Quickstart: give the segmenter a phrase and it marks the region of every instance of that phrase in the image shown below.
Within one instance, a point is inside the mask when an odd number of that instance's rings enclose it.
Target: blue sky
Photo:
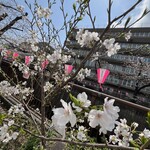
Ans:
[[[102,28],[106,26],[107,22],[107,14],[108,0],[91,0],[90,5],[91,5],[92,15],[97,17],[96,22],[95,24],[97,28]],[[134,4],[137,0],[113,0],[112,13],[112,18],[113,18],[119,15],[129,8],[130,6]],[[63,20],[61,12],[59,8],[60,6],[60,0],[57,0],[57,4],[53,6],[52,11],[53,12],[52,16],[51,16],[56,27],[59,28],[63,24]],[[148,7],[150,10],[150,0],[143,0],[143,1],[130,15],[134,21],[141,13],[142,13],[145,7]],[[148,17],[143,18],[140,22],[135,25],[135,27],[150,27],[150,23],[149,18],[150,18],[150,14],[146,16]],[[72,8],[72,4],[76,1],[74,0],[65,0],[65,11],[71,16],[73,12]],[[85,17],[82,21],[82,22],[78,24],[78,28],[90,28],[91,26],[91,24],[88,17]],[[36,0],[42,5],[40,6],[46,7],[47,5],[47,0]],[[26,11],[28,11],[27,8],[24,3],[23,0],[16,0],[19,4],[24,6]],[[35,1],[33,0],[26,0],[30,3],[32,3]],[[63,31],[61,34],[61,39],[63,39],[64,38]],[[30,16],[30,13],[29,14]]]

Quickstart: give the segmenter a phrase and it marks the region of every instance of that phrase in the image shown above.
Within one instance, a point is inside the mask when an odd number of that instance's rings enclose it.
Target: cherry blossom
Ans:
[[[14,124],[14,120],[10,120],[8,123],[8,126],[12,126]]]
[[[82,46],[80,47],[86,46],[90,48],[94,45],[96,41],[99,41],[99,37],[97,36],[100,35],[96,32],[90,32],[87,30],[83,31],[85,30],[81,29],[77,32],[76,38],[77,42]]]
[[[109,101],[107,96],[104,100],[104,106],[103,104],[104,111],[106,111],[114,120],[118,119],[119,115],[118,113],[120,110],[118,106],[113,106],[113,105],[115,101],[114,99],[110,99]]]
[[[109,57],[117,53],[117,51],[121,48],[119,44],[117,43],[115,43],[115,39],[113,38],[109,39],[104,40],[103,45],[106,47],[107,51],[108,49],[107,54]]]
[[[99,125],[100,125],[100,129],[99,132],[101,135],[102,131],[105,135],[107,132],[108,131],[112,131],[114,127],[115,122],[112,120],[112,119],[106,112],[99,110],[92,109],[89,113],[88,120],[89,121],[89,125],[93,128],[94,128]]]
[[[50,82],[46,82],[44,88],[44,92],[49,91],[53,86]]]
[[[21,105],[23,104],[16,104],[18,105],[11,106],[9,110],[8,111],[8,115],[11,115],[11,113],[14,117],[16,114],[20,114],[23,115],[25,110],[23,106]]]
[[[57,108],[53,109],[54,115],[52,117],[52,122],[54,126],[54,128],[55,126],[57,131],[57,128],[60,128],[64,130],[65,127],[68,122],[70,122],[72,127],[76,124],[76,115],[74,114],[72,109],[70,103],[68,104],[63,100],[62,99],[60,100],[64,108]]]
[[[9,96],[13,94],[15,95],[19,94],[19,89],[17,87],[13,86],[11,86],[11,84],[7,81],[4,80],[0,82],[0,93],[5,96]]]
[[[91,72],[91,69],[86,69],[88,68],[83,69],[83,67],[78,73],[76,77],[78,79],[76,80],[83,81],[81,80],[86,79],[84,78],[90,76]]]
[[[17,132],[13,132],[12,136],[11,136],[14,141],[18,136],[20,134]]]
[[[120,122],[116,122],[117,125],[115,129],[114,130],[115,135],[111,135],[109,138],[109,142],[113,144],[118,144],[119,146],[123,146],[128,147],[130,144],[129,145],[130,141],[134,140],[133,139],[133,133],[136,128],[137,128],[138,124],[135,122],[132,123],[131,126],[127,125],[127,120],[125,119],[120,119]]]
[[[142,136],[146,138],[150,138],[150,130],[149,130],[145,128],[143,132],[138,135],[141,136],[142,138]]]
[[[38,7],[37,12],[38,17],[41,18],[43,17],[48,18],[52,12],[51,12],[49,8],[46,8]]]
[[[130,38],[131,38],[132,34],[130,30],[129,32],[125,34],[125,38],[127,42]]]
[[[86,135],[87,128],[86,130],[84,126],[79,126],[78,128],[77,139],[81,141],[86,141],[87,140]]]
[[[77,112],[81,112],[82,110],[82,108],[87,108],[91,105],[91,101],[87,99],[89,98],[88,97],[86,93],[85,92],[81,92],[83,93],[79,93],[77,96],[77,100],[78,99],[80,103],[80,107],[76,106],[74,103],[72,104],[73,108],[75,108]]]

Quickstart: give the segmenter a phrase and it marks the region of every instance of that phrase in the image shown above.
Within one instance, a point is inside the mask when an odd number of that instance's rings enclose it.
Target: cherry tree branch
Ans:
[[[23,129],[24,131],[33,136],[38,138],[43,139],[47,141],[51,141],[56,142],[56,141],[64,143],[67,143],[71,145],[77,145],[85,147],[89,147],[94,148],[94,147],[99,148],[109,148],[119,150],[119,149],[124,150],[135,150],[135,148],[133,147],[126,147],[114,145],[108,144],[103,144],[89,143],[77,142],[64,139],[58,138],[50,138],[42,136],[35,134],[30,131],[26,129]],[[15,124],[15,126],[20,127],[20,126]]]
[[[93,28],[94,30],[95,28],[95,20],[96,18],[94,16],[94,20],[92,17],[90,5],[90,3],[88,3],[87,6],[88,10],[87,14],[89,17],[91,21]]]
[[[111,20],[111,10],[112,2],[113,1],[109,0],[109,4],[107,12],[108,12],[108,24],[110,24]]]
[[[6,8],[12,9],[16,11],[20,11],[19,10],[11,6],[1,3],[0,2],[0,6],[2,6]]]
[[[0,36],[2,36],[7,30],[11,29],[14,24],[20,20],[24,18],[23,17],[27,16],[28,14],[29,13],[24,13],[26,14],[22,16],[18,16],[14,19],[7,25],[3,28],[1,29],[0,30]]]

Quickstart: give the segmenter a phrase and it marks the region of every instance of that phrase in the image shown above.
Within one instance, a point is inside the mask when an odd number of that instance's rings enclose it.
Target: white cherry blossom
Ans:
[[[37,52],[39,48],[38,49],[38,45],[37,47],[33,42],[31,45],[31,48],[33,52]]]
[[[72,104],[73,108],[75,108],[77,112],[81,112],[82,110],[82,108],[87,108],[91,105],[91,101],[87,99],[89,98],[88,97],[86,93],[84,92],[80,93],[77,95],[77,98],[80,102],[80,107],[76,106],[74,103]]]
[[[46,82],[45,86],[44,87],[44,92],[49,91],[53,86],[50,82]]]
[[[116,144],[118,142],[118,138],[114,135],[110,135],[109,138],[109,142],[113,144]]]
[[[73,113],[70,103],[68,104],[63,100],[62,99],[60,100],[63,106],[63,108],[57,108],[53,109],[54,115],[52,117],[52,122],[54,126],[55,128],[56,126],[56,130],[58,127],[59,131],[61,127],[61,131],[64,131],[64,129],[66,125],[66,124],[70,122],[72,127],[76,124],[76,115]]]
[[[11,136],[14,141],[18,136],[20,134],[17,132],[13,132]]]
[[[14,117],[16,114],[20,114],[23,115],[25,110],[23,106],[21,105],[23,104],[16,104],[18,105],[11,106],[9,110],[8,111],[8,115],[11,115],[11,113]]]
[[[107,51],[108,49],[107,54],[109,57],[117,53],[117,51],[121,48],[119,44],[117,43],[115,43],[115,39],[113,38],[109,39],[104,40],[103,45],[106,47]]]
[[[127,42],[130,38],[131,38],[132,34],[130,30],[129,32],[125,34],[125,38]]]
[[[109,139],[109,143],[110,142],[113,144],[119,144],[117,145],[122,146],[129,147],[130,143],[129,145],[130,141],[132,141],[133,140],[132,128],[134,125],[134,129],[133,130],[135,130],[135,129],[138,125],[138,124],[134,122],[134,123],[131,124],[131,126],[127,125],[127,120],[125,119],[120,119],[120,122],[116,122],[117,125],[115,129],[114,130],[115,135],[111,135]]]
[[[115,41],[115,39],[113,38],[109,39],[104,40],[103,44],[106,48],[107,49],[111,49],[109,48],[113,47],[113,45]]]
[[[87,108],[91,105],[91,101],[87,99],[89,98],[88,97],[86,93],[85,92],[81,92],[83,93],[79,93],[77,96],[77,99],[81,102],[81,106]]]
[[[104,111],[106,111],[114,120],[118,119],[119,115],[118,113],[120,110],[118,106],[113,106],[113,105],[115,101],[114,99],[110,99],[109,101],[107,96],[104,100],[104,106],[103,104]]]
[[[143,136],[146,138],[150,138],[150,130],[149,130],[145,128],[143,132],[138,135],[142,137]]]
[[[43,17],[48,18],[52,12],[51,12],[49,8],[46,8],[38,7],[37,12],[38,17],[41,18]]]
[[[5,137],[2,142],[4,143],[8,143],[12,138],[9,134],[10,133],[6,133]]]
[[[99,41],[99,37],[97,36],[100,35],[96,32],[90,32],[87,30],[83,31],[85,30],[81,29],[77,32],[76,38],[77,42],[82,46],[80,47],[86,46],[90,48],[94,45],[96,41]]]
[[[114,127],[114,123],[115,124],[112,119],[106,112],[99,110],[92,109],[89,113],[88,119],[89,123],[89,125],[93,128],[94,128],[99,125],[100,125],[100,129],[99,131],[100,135],[102,131],[105,135],[107,132],[108,131],[112,131]]]
[[[8,125],[4,124],[1,128],[0,126],[0,141],[3,141],[5,138],[8,131]]]
[[[8,126],[12,126],[14,124],[14,120],[10,120],[8,123]]]
[[[86,79],[84,78],[90,76],[91,72],[91,69],[84,68],[86,69],[82,68],[78,73],[76,77],[77,77],[77,80],[82,81],[84,79]]]
[[[83,131],[79,131],[77,134],[77,139],[79,139],[81,141],[86,141],[87,140],[86,137],[85,133]]]

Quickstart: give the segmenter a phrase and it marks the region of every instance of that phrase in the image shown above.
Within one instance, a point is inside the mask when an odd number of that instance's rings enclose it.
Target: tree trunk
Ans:
[[[42,136],[45,136],[45,106],[44,91],[44,82],[43,71],[41,74],[41,132]],[[46,147],[46,141],[43,139],[41,139],[42,145],[45,150]]]

